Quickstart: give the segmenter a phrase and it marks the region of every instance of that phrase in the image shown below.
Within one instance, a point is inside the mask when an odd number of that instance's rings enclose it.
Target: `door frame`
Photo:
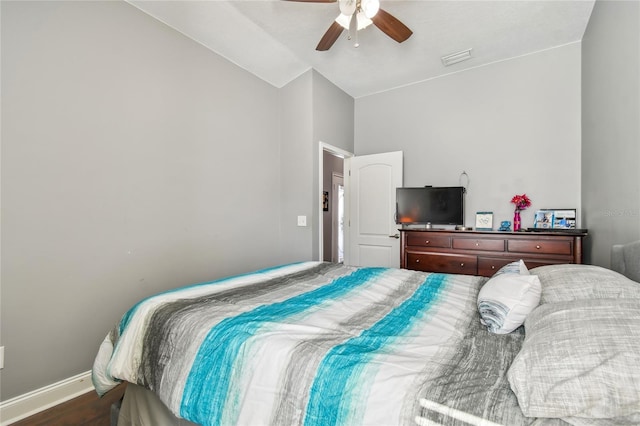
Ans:
[[[349,158],[354,156],[354,154],[348,151],[321,141],[320,140],[318,147],[318,186],[317,190],[318,210],[317,214],[318,220],[318,240],[319,244],[318,249],[318,256],[317,260],[323,260],[323,254],[324,244],[323,237],[323,210],[322,206],[323,190],[324,164],[323,157],[324,151],[326,151],[333,155],[344,159]],[[345,241],[345,247],[347,235],[344,235]],[[344,169],[343,171],[343,177],[344,175]]]
[[[343,208],[345,203],[344,196],[344,174],[339,174],[335,172],[332,172],[332,197],[331,201],[332,205],[331,208],[332,220],[331,225],[332,229],[331,254],[331,261],[335,263],[339,262],[339,230],[340,228],[338,218],[339,220],[339,198],[338,183],[341,183],[343,190]],[[343,251],[344,249],[344,225],[343,227],[342,237],[343,239]],[[343,209],[343,225],[344,223],[344,207]]]

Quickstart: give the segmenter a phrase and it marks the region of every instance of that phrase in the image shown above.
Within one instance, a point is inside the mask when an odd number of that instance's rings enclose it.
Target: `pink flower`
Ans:
[[[527,208],[531,205],[531,201],[530,198],[525,194],[521,194],[523,195],[516,195],[511,199],[511,203],[515,204],[517,212],[518,211],[523,210]]]

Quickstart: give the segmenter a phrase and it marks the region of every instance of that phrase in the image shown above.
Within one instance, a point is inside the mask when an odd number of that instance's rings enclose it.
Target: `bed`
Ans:
[[[180,288],[143,299],[124,314],[118,325],[106,336],[96,355],[92,375],[96,391],[102,395],[123,381],[129,382],[119,417],[119,425],[267,425],[567,425],[640,424],[640,284],[603,268],[581,265],[553,265],[528,270],[521,261],[508,265],[491,278],[431,273],[389,268],[359,268],[323,262],[302,262]]]

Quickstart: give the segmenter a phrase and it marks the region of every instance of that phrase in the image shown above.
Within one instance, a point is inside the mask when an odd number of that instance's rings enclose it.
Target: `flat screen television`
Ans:
[[[405,187],[396,189],[396,223],[405,225],[416,224],[455,225],[464,225],[464,201],[465,187],[419,187],[411,188]]]

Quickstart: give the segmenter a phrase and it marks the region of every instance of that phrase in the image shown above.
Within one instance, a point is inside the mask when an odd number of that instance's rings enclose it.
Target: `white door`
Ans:
[[[395,222],[395,204],[396,188],[402,186],[403,165],[402,151],[353,157],[345,159],[345,203],[346,236],[345,264],[360,266],[400,267],[400,246],[398,226]]]

